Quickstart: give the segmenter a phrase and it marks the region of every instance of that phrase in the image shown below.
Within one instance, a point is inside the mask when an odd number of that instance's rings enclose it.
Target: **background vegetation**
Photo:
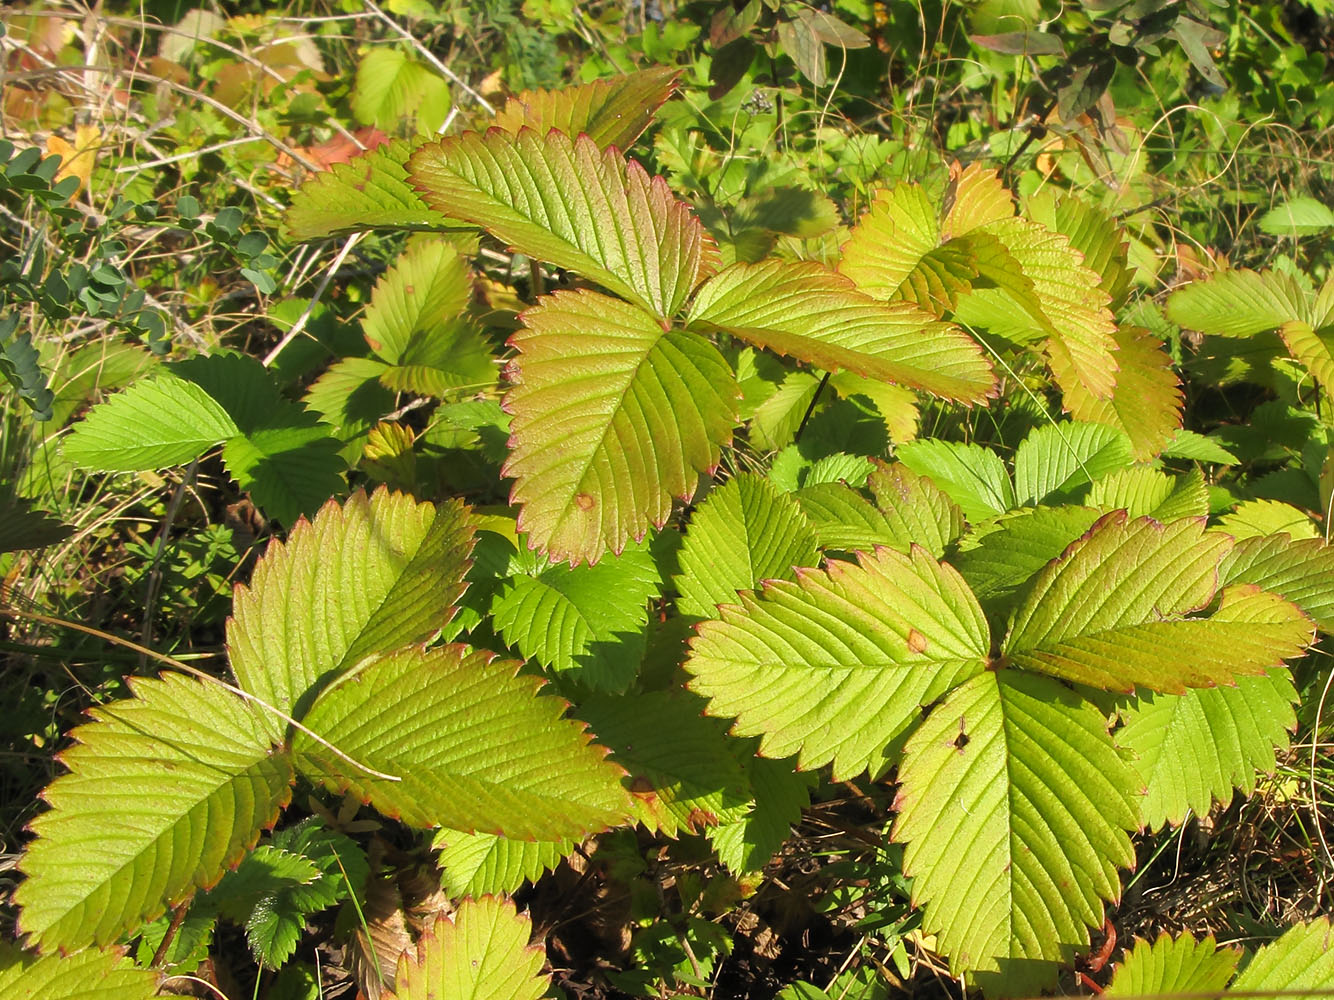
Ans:
[[[678,700],[686,641],[717,606],[680,539],[712,496],[742,505],[826,485],[883,486],[875,459],[934,479],[971,524],[1003,527],[1003,514],[1029,503],[1155,512],[1172,496],[1233,536],[1312,540],[1304,611],[1323,632],[1303,654],[1287,653],[1294,698],[1261,755],[1191,808],[1143,813],[1121,893],[1059,989],[1100,990],[1137,939],[1184,932],[1254,948],[1331,910],[1334,802],[1326,550],[1330,526],[1334,283],[1334,9],[1327,3],[985,0],[973,3],[753,0],[749,3],[312,1],[292,4],[44,3],[6,7],[0,44],[0,413],[2,883],[11,896],[61,752],[90,709],[127,698],[168,661],[226,678],[232,598],[268,547],[331,500],[385,486],[440,505],[459,497],[476,511],[470,587],[447,634],[545,673],[602,743],[615,747],[655,729],[720,746],[724,730]],[[547,533],[543,548],[588,563],[627,538],[570,543],[547,525],[513,520],[508,442],[527,440],[507,391],[526,310],[552,289],[586,288],[576,267],[544,266],[493,225],[438,225],[438,205],[382,226],[345,224],[358,163],[401,180],[410,146],[487,125],[511,96],[659,68],[621,145],[697,214],[725,264],[771,260],[844,263],[858,223],[885,190],[918,186],[934,224],[948,220],[965,170],[992,170],[1033,221],[1066,234],[1092,266],[1118,323],[1162,345],[1181,391],[1164,406],[1126,404],[1124,456],[1098,467],[1121,443],[1083,450],[1060,487],[989,507],[967,462],[954,485],[935,442],[987,448],[1008,488],[1021,444],[1071,426],[1072,390],[1034,335],[961,300],[947,263],[922,280],[918,304],[970,331],[998,380],[993,393],[924,392],[756,349],[720,320],[711,330],[742,391],[733,434],[694,498],[620,556],[575,569],[528,550],[521,529]],[[604,833],[543,838],[510,851],[485,834],[426,833],[306,776],[274,831],[210,892],[98,944],[123,944],[130,963],[171,972],[170,988],[229,998],[382,995],[396,967],[465,896],[511,893],[544,950],[549,996],[876,997],[899,991],[956,996],[976,985],[923,922],[901,845],[886,839],[901,791],[889,766],[788,768],[762,834],[755,831],[768,759],[737,738],[725,774],[665,775],[622,751],[621,761],[668,801]],[[178,386],[198,419],[162,452],[152,414],[172,423],[172,396],[100,430],[93,405],[145,384]],[[769,575],[868,545],[828,532],[804,550],[788,522],[769,529],[794,546]],[[1241,268],[1266,275],[1215,302],[1174,291]],[[665,699],[624,723],[603,696],[629,691]],[[562,632],[534,609],[539,585],[570,611]],[[12,899],[0,911],[12,941],[23,927]],[[1089,211],[1079,224],[1060,214],[1072,194]],[[1296,341],[1290,322],[1309,322],[1315,346]]]

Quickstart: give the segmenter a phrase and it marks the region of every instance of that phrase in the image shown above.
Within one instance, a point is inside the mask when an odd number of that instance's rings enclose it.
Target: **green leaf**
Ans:
[[[284,227],[291,240],[301,241],[374,229],[397,229],[439,231],[459,228],[465,224],[430,209],[407,180],[406,162],[416,145],[403,140],[397,140],[331,167],[308,180],[293,195],[291,205],[284,216]]]
[[[1310,640],[1310,620],[1290,603],[1245,584],[1227,589],[1212,617],[1199,616],[1215,598],[1219,563],[1232,546],[1227,536],[1205,531],[1201,519],[1184,519],[1165,525],[1148,518],[1130,520],[1121,512],[1106,515],[1037,577],[1015,612],[1004,650],[1010,663],[1071,681],[1123,692],[1139,685],[1155,691],[1182,693],[1187,688],[1231,682],[1236,674],[1257,674],[1300,654]]]
[[[243,923],[258,900],[287,888],[312,884],[321,878],[320,869],[311,861],[302,855],[265,844],[257,847],[246,855],[235,869],[226,873],[218,884],[195,903],[203,908],[208,908],[238,923]]]
[[[623,151],[632,145],[650,123],[656,111],[675,91],[682,71],[672,67],[653,67],[648,69],[557,90],[528,90],[510,98],[494,120],[493,125],[516,135],[525,126],[542,136],[554,127],[572,138],[584,132],[600,148],[614,146]]]
[[[516,479],[511,499],[521,504],[520,529],[529,533],[531,543],[562,559],[596,561],[608,547],[619,552],[632,537],[641,538],[649,525],[661,526],[671,513],[673,496],[689,500],[702,473],[715,467],[735,422],[736,382],[725,359],[709,342],[695,335],[666,329],[641,309],[593,292],[558,292],[524,314],[525,328],[511,338],[520,353],[510,378],[516,383],[505,400],[513,418],[510,456],[503,473]]]
[[[91,471],[138,471],[186,464],[239,432],[234,419],[202,387],[163,371],[156,377],[140,381],[93,408],[64,440],[63,451],[68,460]]]
[[[1131,279],[1125,233],[1114,220],[1099,208],[1070,193],[1060,192],[1054,187],[1047,186],[1025,201],[1025,211],[1029,217],[1051,230],[1067,237],[1073,248],[1083,254],[1083,265],[1100,276],[1099,285],[1115,304],[1120,302],[1129,287]]]
[[[915,544],[920,545],[937,559],[943,558],[947,549],[963,535],[965,528],[963,512],[931,479],[916,472],[900,461],[891,465],[877,463],[867,483],[892,535],[891,547],[906,552]]]
[[[649,601],[657,597],[661,588],[656,566],[646,544],[639,544],[590,566],[554,565],[532,575],[514,575],[497,593],[490,606],[496,630],[524,656],[592,690],[622,692],[633,682],[644,653]]]
[[[351,96],[352,111],[361,124],[374,126],[390,133],[398,132],[404,121],[414,122],[419,134],[434,134],[445,119],[451,105],[449,87],[445,80],[424,64],[412,59],[402,51],[394,48],[375,48],[365,53],[359,63]]]
[[[1247,269],[1220,271],[1208,280],[1193,282],[1174,291],[1167,300],[1166,317],[1179,326],[1209,334],[1228,337],[1244,337],[1277,329],[1289,321],[1310,319],[1307,294],[1289,274],[1272,271],[1260,273]]]
[[[761,871],[792,833],[792,827],[800,821],[802,809],[809,804],[811,787],[817,783],[817,776],[808,772],[797,772],[793,760],[776,760],[750,756],[745,759],[745,770],[754,803],[742,818],[710,828],[706,834],[723,864],[736,874]]]
[[[765,579],[794,579],[794,567],[814,565],[819,558],[816,537],[796,501],[767,480],[752,474],[741,474],[711,494],[693,515],[679,556],[681,573],[674,581],[678,591],[677,609],[683,614],[705,618],[714,617],[718,605],[735,603],[738,591],[755,589]]]
[[[69,773],[57,778],[43,794],[51,808],[31,822],[35,837],[21,863],[27,877],[14,895],[22,910],[18,926],[44,949],[75,950],[90,944],[100,946],[132,932],[199,888],[215,883],[273,821],[289,797],[293,770],[286,755],[273,750],[273,722],[224,688],[172,673],[159,679],[132,679],[134,697],[92,709],[93,721],[72,732],[76,744],[62,754]]]
[[[1207,815],[1213,801],[1227,804],[1236,788],[1248,796],[1254,790],[1257,771],[1272,771],[1275,765],[1275,747],[1286,747],[1297,719],[1291,706],[1299,700],[1285,667],[1260,677],[1238,677],[1236,686],[1188,690],[1183,696],[1147,693],[1129,701],[1121,713],[1125,725],[1117,734],[1118,744],[1137,755],[1131,762],[1148,787],[1140,806],[1141,822],[1149,829],[1182,822],[1188,809],[1198,816]]]
[[[1316,235],[1334,227],[1334,211],[1318,200],[1306,196],[1290,199],[1266,212],[1256,223],[1261,231],[1270,235],[1298,237]]]
[[[688,325],[730,333],[754,345],[806,361],[829,371],[848,370],[863,376],[921,389],[944,398],[978,403],[994,392],[996,380],[978,345],[963,332],[906,303],[882,303],[858,292],[848,279],[813,262],[770,260],[756,264],[736,263],[706,281],[696,293],[687,318]]]
[[[688,206],[673,197],[665,181],[611,149],[604,152],[585,134],[574,139],[556,130],[541,135],[527,128],[514,135],[495,128],[483,135],[471,131],[421,148],[408,161],[412,181],[430,207],[480,225],[520,252],[578,272],[644,307],[662,321],[671,319],[697,283],[716,268],[716,250]]]
[[[1334,326],[1327,326],[1317,329],[1306,322],[1295,320],[1284,323],[1279,329],[1279,335],[1297,361],[1306,367],[1311,374],[1325,388],[1327,400],[1334,399],[1334,356]]]
[[[383,362],[372,358],[348,357],[337,361],[309,387],[303,402],[319,415],[346,441],[353,441],[367,433],[381,418],[395,409],[395,393],[381,384],[380,380],[389,369]]]
[[[599,743],[610,748],[612,759],[630,773],[628,784],[633,794],[635,818],[651,829],[676,838],[682,831],[699,832],[705,827],[742,818],[751,800],[742,766],[729,750],[725,723],[701,715],[702,702],[680,691],[659,691],[612,698],[603,696],[591,699],[577,707],[578,717],[589,723]]]
[[[352,792],[385,814],[417,827],[441,826],[543,840],[579,838],[623,821],[630,807],[617,768],[606,762],[578,725],[561,719],[564,702],[535,696],[539,681],[515,675],[516,662],[490,663],[490,655],[450,644],[427,651],[412,645],[342,675],[321,693],[304,721],[311,730],[355,760],[401,779],[393,782],[361,771],[299,731],[292,741],[298,770],[337,793]]]
[[[391,366],[430,368],[444,386],[477,386],[494,382],[497,370],[488,344],[463,314],[472,296],[473,284],[470,268],[455,248],[444,240],[418,241],[378,279],[363,320],[363,332],[374,353]]]
[[[136,967],[118,950],[87,950],[74,955],[55,954],[43,957],[21,950],[11,941],[0,942],[0,994],[14,1000],[146,1000],[157,996],[160,975],[155,970]]]
[[[1094,483],[1087,498],[1088,505],[1106,510],[1125,509],[1130,517],[1150,516],[1162,523],[1186,517],[1205,517],[1209,514],[1208,494],[1201,474],[1197,467],[1179,479],[1147,466],[1133,466],[1110,474]]]
[[[761,754],[772,758],[799,754],[799,767],[807,770],[832,761],[836,778],[851,777],[867,768],[877,775],[888,762],[885,749],[917,721],[920,707],[982,669],[991,647],[981,609],[957,572],[915,546],[909,555],[882,548],[872,556],[861,555],[857,564],[831,563],[826,571],[802,571],[796,583],[773,582],[758,595],[742,594],[739,608],[723,608],[721,620],[702,623],[685,666],[693,676],[690,688],[710,699],[709,714],[737,718],[732,731],[739,736],[761,735]]]
[[[301,406],[284,400],[274,415],[275,424],[230,438],[224,445],[222,455],[224,465],[240,486],[250,492],[254,502],[275,519],[286,525],[293,525],[302,515],[312,515],[322,502],[345,489],[344,464],[339,454],[341,443],[331,433],[331,428]]]
[[[528,945],[532,930],[529,918],[519,916],[510,901],[487,897],[462,902],[451,918],[440,915],[431,931],[418,939],[415,959],[405,953],[398,961],[394,991],[384,993],[385,1000],[539,1000],[547,990],[549,977],[541,973],[545,955],[543,948]]]
[[[1184,459],[1215,464],[1234,465],[1239,463],[1239,459],[1213,439],[1189,430],[1179,428],[1161,453],[1161,457]]]
[[[453,898],[514,893],[524,882],[535,882],[543,873],[556,867],[562,858],[573,850],[574,842],[570,840],[533,842],[511,839],[483,833],[472,834],[450,829],[440,829],[435,835],[431,846],[439,851],[438,862],[441,869],[441,887]]]
[[[906,843],[903,869],[913,879],[912,902],[924,906],[923,932],[935,934],[955,973],[970,971],[988,995],[1032,995],[1054,984],[1057,969],[1088,943],[1088,928],[1102,923],[1102,901],[1115,899],[1119,891],[1117,868],[1133,865],[1135,856],[1127,833],[1138,825],[1130,793],[1137,783],[1109,739],[1101,712],[1052,679],[1008,671],[987,671],[955,689],[924,721],[905,746],[892,840]]]
[[[1043,424],[1029,434],[1016,450],[1014,461],[1015,500],[1022,505],[1037,504],[1050,500],[1071,500],[1093,482],[1132,463],[1130,440],[1116,429],[1099,424],[1086,423]]]
[[[237,587],[227,640],[232,666],[241,687],[289,715],[300,717],[325,685],[372,654],[429,639],[451,620],[464,589],[474,534],[465,509],[457,500],[436,507],[381,489],[369,498],[357,492],[341,507],[331,502],[310,523],[300,522],[284,543],[273,543],[255,568],[248,586]],[[275,740],[287,729],[282,720],[269,720]]]
[[[1285,996],[1302,997],[1302,991],[1311,991],[1304,996],[1317,1000],[1334,990],[1334,930],[1328,917],[1323,917],[1306,924],[1297,924],[1276,940],[1260,948],[1232,984],[1231,990],[1236,992],[1289,991]]]
[[[1235,948],[1218,948],[1212,934],[1198,942],[1189,933],[1173,939],[1164,931],[1153,944],[1141,939],[1135,941],[1134,947],[1117,968],[1104,996],[1158,996],[1168,994],[1208,994],[1221,992],[1235,970],[1242,951]]]
[[[977,445],[949,442],[934,437],[905,443],[896,448],[895,457],[912,471],[929,478],[959,507],[970,521],[978,522],[1006,512],[1016,506],[1015,492],[1003,463],[996,453]]]
[[[1225,556],[1219,568],[1220,585],[1229,585],[1238,583],[1251,584],[1278,595],[1300,607],[1324,633],[1334,634],[1334,549],[1318,538],[1294,539],[1285,534],[1245,537]]]
[[[1099,517],[1098,511],[1088,507],[1064,505],[1055,508],[1041,507],[1017,511],[999,518],[965,537],[954,562],[981,604],[990,614],[999,615],[1010,610],[1013,595],[1077,539],[1089,530]]]
[[[1182,423],[1183,394],[1170,357],[1163,348],[1162,342],[1144,330],[1130,326],[1121,326],[1115,333],[1117,373],[1116,384],[1110,399],[1100,399],[1088,393],[1078,392],[1067,395],[1065,401],[1075,419],[1100,423],[1124,431],[1131,443],[1134,457],[1138,460],[1150,460],[1169,446]]]
[[[820,548],[847,551],[873,551],[877,544],[906,551],[898,525],[891,524],[889,518],[854,490],[843,484],[821,483],[798,490],[794,495],[814,532]]]
[[[1239,540],[1264,535],[1286,534],[1294,538],[1314,538],[1319,535],[1316,527],[1307,513],[1291,505],[1277,501],[1261,499],[1242,502],[1232,511],[1218,518],[1217,528]]]

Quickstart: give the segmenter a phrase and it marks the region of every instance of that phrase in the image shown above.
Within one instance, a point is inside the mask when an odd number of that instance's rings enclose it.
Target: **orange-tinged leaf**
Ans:
[[[582,133],[586,134],[600,147],[627,148],[637,139],[652,120],[654,113],[673,94],[682,71],[671,67],[656,67],[558,90],[530,90],[510,98],[494,120],[494,125],[514,134],[525,126],[542,135],[554,127],[572,138]]]
[[[62,162],[55,176],[56,182],[73,176],[79,179],[79,189],[89,187],[92,173],[102,140],[101,130],[97,125],[85,124],[76,127],[73,144],[56,134],[48,136],[47,153],[61,156]]]
[[[554,129],[543,136],[526,127],[514,135],[494,127],[484,134],[470,132],[422,147],[408,160],[411,180],[428,205],[439,211],[480,225],[522,253],[576,271],[640,305],[662,320],[670,320],[698,281],[716,269],[718,252],[687,204],[673,197],[663,177],[649,177],[642,167],[611,149],[602,152],[587,134],[573,139]]]
[[[736,263],[705,282],[697,292],[688,315],[688,324],[707,330],[723,330],[750,343],[801,359],[830,371],[847,370],[863,376],[917,388],[942,397],[971,403],[983,400],[994,391],[994,375],[979,346],[962,331],[909,304],[879,302],[858,291],[847,278],[812,262],[765,261],[758,264]]]

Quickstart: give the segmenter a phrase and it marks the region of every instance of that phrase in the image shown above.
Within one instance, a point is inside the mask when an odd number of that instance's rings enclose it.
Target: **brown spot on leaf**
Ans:
[[[918,654],[923,653],[927,649],[928,643],[927,639],[922,633],[915,629],[910,628],[907,639],[908,646],[911,651]]]
[[[575,502],[580,509],[586,511],[592,510],[595,505],[595,500],[589,493],[581,492],[576,495]]]
[[[655,787],[649,779],[643,776],[634,776],[630,782],[630,791],[634,794],[638,796],[649,798],[653,797],[655,793]]]

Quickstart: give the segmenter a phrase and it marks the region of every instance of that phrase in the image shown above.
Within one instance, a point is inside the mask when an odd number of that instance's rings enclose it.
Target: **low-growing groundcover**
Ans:
[[[976,136],[946,116],[920,130],[917,104],[852,127],[877,99],[875,65],[896,79],[905,11],[758,3],[677,12],[710,28],[698,38],[646,13],[632,73],[604,39],[565,88],[533,86],[535,36],[455,16],[450,31],[498,59],[514,96],[477,91],[403,26],[444,45],[445,22],[405,4],[367,10],[349,84],[279,18],[194,12],[177,23],[215,62],[164,43],[154,75],[176,66],[270,141],[273,169],[305,169],[271,235],[181,192],[161,233],[145,190],[125,191],[115,212],[245,283],[248,317],[231,336],[201,320],[186,344],[126,281],[170,282],[81,224],[80,191],[99,177],[13,143],[3,150],[4,198],[28,249],[2,302],[33,325],[0,327],[25,458],[6,510],[9,573],[40,575],[42,553],[79,551],[89,571],[116,559],[149,610],[92,627],[11,598],[15,632],[14,655],[86,663],[67,630],[90,627],[116,658],[84,685],[86,720],[24,733],[29,750],[63,747],[24,832],[0,974],[4,997],[131,999],[177,989],[224,997],[887,996],[903,990],[1027,997],[1047,991],[1315,995],[1334,989],[1328,894],[1327,633],[1334,632],[1334,551],[1328,545],[1334,326],[1330,191],[1288,198],[1255,222],[1274,252],[1230,268],[1202,247],[1222,229],[1135,158],[1162,156],[1128,82],[1194,74],[1221,93],[1254,53],[1192,4],[1084,4],[1071,20],[1012,27],[990,6],[952,13],[1011,127]],[[1187,837],[1257,828],[1260,802],[1298,878],[1272,861],[1270,909],[1223,891],[1227,910],[1154,909],[1143,876],[1178,878]],[[142,338],[107,379],[78,382],[59,324],[92,318],[108,338]],[[247,499],[215,526],[180,513],[200,484]],[[154,511],[155,542],[110,546],[117,510]],[[35,16],[13,43],[35,59],[66,45]],[[1174,197],[1196,252],[1153,212]],[[308,141],[312,121],[348,137],[342,154]],[[122,473],[151,496],[107,503]],[[300,263],[331,239],[325,280]],[[358,246],[369,273],[333,277]],[[262,119],[257,94],[289,111]]]

